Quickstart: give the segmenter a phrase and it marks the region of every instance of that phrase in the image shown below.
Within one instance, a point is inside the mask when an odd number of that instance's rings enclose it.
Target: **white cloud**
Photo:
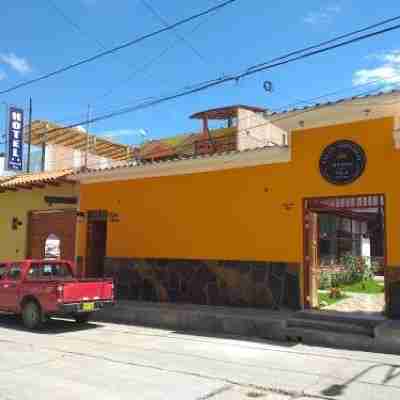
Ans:
[[[0,70],[0,81],[6,79],[7,76],[6,73]]]
[[[21,74],[24,74],[29,72],[33,69],[32,68],[29,63],[25,58],[18,57],[16,54],[12,53],[7,53],[9,54],[0,54],[0,61],[5,64],[6,64],[13,69]]]
[[[377,55],[374,55],[374,58],[378,58],[381,62],[380,66],[373,68],[367,68],[358,70],[354,72],[353,79],[353,85],[361,85],[370,83],[374,82],[379,83],[383,83],[387,86],[392,86],[396,84],[400,83],[400,50],[393,51]]]
[[[146,136],[147,136],[147,132],[145,129],[139,128],[141,129],[120,129],[103,132],[104,133],[100,136],[110,140],[118,138],[130,136],[130,137],[135,138]]]
[[[311,11],[303,18],[303,22],[307,23],[308,24],[315,25],[323,23],[327,23],[331,21],[335,15],[339,14],[341,11],[341,7],[338,5],[331,5],[320,9],[321,10],[315,11]]]

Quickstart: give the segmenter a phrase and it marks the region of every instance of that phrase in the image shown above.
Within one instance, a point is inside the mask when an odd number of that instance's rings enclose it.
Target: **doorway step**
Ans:
[[[301,311],[296,313],[293,317],[288,319],[286,332],[288,340],[302,342],[306,344],[328,346],[358,350],[371,351],[376,347],[375,333],[377,327],[386,321],[385,317],[381,315],[367,315],[352,313],[345,315],[341,313],[321,311]]]
[[[374,328],[386,320],[385,316],[377,315],[367,315],[355,313],[350,313],[346,314],[337,312],[321,311],[300,311],[287,321],[289,328],[308,328],[331,332],[348,333],[359,334],[374,337]]]

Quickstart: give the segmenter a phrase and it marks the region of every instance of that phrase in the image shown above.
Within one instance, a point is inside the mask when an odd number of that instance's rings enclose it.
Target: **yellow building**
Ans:
[[[77,174],[76,178],[80,181],[80,210],[87,217],[78,224],[78,254],[82,259],[87,275],[107,274],[116,277],[118,295],[123,298],[232,305],[309,307],[314,305],[317,287],[314,271],[323,253],[329,256],[329,249],[335,248],[335,256],[352,252],[377,260],[384,266],[388,309],[392,316],[400,314],[399,296],[400,268],[400,187],[396,178],[400,163],[400,144],[398,126],[400,111],[398,91],[279,113],[262,113],[266,124],[273,124],[288,133],[289,145],[269,147],[166,162],[138,164]],[[321,222],[326,215],[333,215],[341,225],[335,232],[341,232],[334,243],[322,244],[330,236],[322,228]],[[350,220],[350,228],[343,226]]]
[[[66,179],[72,170],[27,174],[11,177],[2,177],[0,184],[0,207],[1,211],[0,220],[0,262],[5,260],[18,261],[27,258],[41,258],[45,257],[46,241],[51,234],[50,239],[59,240],[59,256],[66,259],[75,260],[76,214],[78,195],[78,189],[74,182]]]

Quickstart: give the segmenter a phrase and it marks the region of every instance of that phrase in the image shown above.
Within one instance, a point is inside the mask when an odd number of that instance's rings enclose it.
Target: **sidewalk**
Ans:
[[[383,353],[400,354],[400,321],[389,320],[382,318],[377,318],[347,316],[343,313],[325,312],[313,312],[282,310],[278,311],[262,309],[204,306],[200,305],[159,303],[128,301],[119,301],[113,308],[105,309],[95,314],[96,321],[111,322],[163,328],[179,331],[187,331],[207,333],[217,335],[235,335],[281,341],[293,340],[307,344]]]
[[[283,310],[278,311],[262,309],[225,307],[183,304],[161,303],[126,301],[119,301],[113,308],[105,309],[94,315],[97,320],[107,322],[116,322],[172,329],[182,331],[194,331],[218,334],[225,334],[264,338],[275,340],[286,340],[283,330],[288,319],[294,316],[295,311]]]

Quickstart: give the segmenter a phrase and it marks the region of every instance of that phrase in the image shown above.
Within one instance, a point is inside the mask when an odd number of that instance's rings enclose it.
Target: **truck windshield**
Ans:
[[[71,270],[68,264],[62,263],[40,263],[36,264],[32,264],[28,271],[27,278],[29,280],[34,280],[38,279],[49,280],[53,279],[57,280],[64,279],[72,279],[73,277]]]

